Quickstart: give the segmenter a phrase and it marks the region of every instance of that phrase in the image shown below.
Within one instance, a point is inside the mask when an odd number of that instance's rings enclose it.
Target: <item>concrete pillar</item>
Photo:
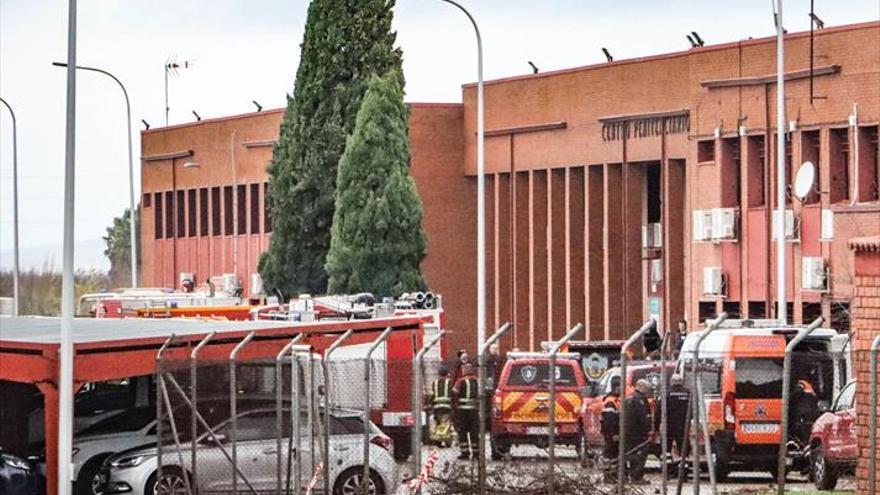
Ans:
[[[603,262],[604,272],[604,339],[621,339],[625,338],[624,325],[626,309],[624,299],[625,274],[624,251],[623,184],[622,164],[605,164],[603,176],[603,248],[604,258]]]
[[[585,322],[588,338],[592,340],[601,340],[605,338],[605,309],[606,305],[605,282],[605,264],[606,260],[605,251],[605,201],[604,186],[605,165],[587,166],[584,171],[584,228],[585,232],[584,249],[585,267],[584,271],[585,297]]]

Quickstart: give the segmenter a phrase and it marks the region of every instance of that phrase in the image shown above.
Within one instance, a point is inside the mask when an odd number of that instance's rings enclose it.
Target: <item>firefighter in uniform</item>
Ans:
[[[616,466],[618,454],[619,428],[620,392],[620,376],[614,376],[611,380],[611,389],[602,399],[601,431],[604,441],[604,445],[602,454],[605,461],[605,471],[604,475],[606,483],[615,482],[617,470]]]
[[[627,422],[625,436],[625,440],[627,471],[632,484],[645,484],[648,482],[643,478],[648,449],[647,444],[651,431],[651,413],[648,401],[648,395],[651,389],[647,380],[641,379],[636,382],[633,393],[626,400],[626,418]]]
[[[796,447],[801,448],[809,443],[809,437],[813,424],[819,415],[818,402],[817,396],[814,388],[808,379],[800,379],[793,388],[790,399],[789,428],[789,437],[792,441],[797,442]]]
[[[434,426],[430,436],[431,440],[438,445],[445,446],[451,445],[454,432],[451,419],[452,413],[452,395],[453,383],[449,376],[449,371],[447,365],[441,365],[438,372],[438,377],[431,385],[431,390],[429,398],[434,421]]]
[[[467,459],[476,454],[479,431],[478,390],[479,384],[472,365],[466,362],[461,368],[461,376],[453,386],[453,394],[456,399],[456,428],[459,438],[460,455],[458,459]]]

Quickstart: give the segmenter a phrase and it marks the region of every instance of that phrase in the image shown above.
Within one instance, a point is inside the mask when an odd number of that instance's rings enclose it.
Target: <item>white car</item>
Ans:
[[[179,452],[174,443],[166,442],[162,454],[162,479],[158,479],[157,447],[134,449],[117,454],[107,459],[102,475],[101,493],[143,495],[186,493],[183,469],[191,475],[191,442],[181,443]],[[240,473],[237,480],[238,490],[243,493],[275,493],[277,480],[277,458],[276,410],[266,408],[237,414],[237,463]],[[332,494],[356,495],[360,493],[363,480],[363,424],[360,412],[332,408],[329,479]],[[228,420],[213,428],[214,437],[207,433],[201,435],[197,441],[196,487],[192,491],[203,494],[233,491],[232,465],[229,459],[231,444],[229,440],[232,422]],[[370,484],[368,494],[377,495],[395,492],[398,484],[397,466],[393,457],[393,443],[371,422],[370,459]],[[293,463],[298,459],[302,467],[302,486],[307,486],[312,479],[311,466],[321,464],[320,447],[313,453],[304,412],[301,416],[302,431],[300,448],[294,448]],[[289,414],[287,409],[283,429],[286,433],[290,431]],[[282,477],[286,485],[287,463],[282,461]],[[322,483],[319,476],[314,490],[321,491]],[[283,444],[288,446],[289,436],[284,434]]]

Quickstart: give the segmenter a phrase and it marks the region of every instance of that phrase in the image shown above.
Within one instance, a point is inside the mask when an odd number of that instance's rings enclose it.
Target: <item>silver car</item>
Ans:
[[[191,475],[191,442],[181,443],[179,451],[173,442],[166,440],[162,455],[162,478],[158,479],[157,448],[149,447],[125,451],[108,458],[104,465],[104,494],[132,494],[136,495],[185,494],[187,481],[184,476],[182,467]],[[237,462],[239,473],[236,484],[240,493],[275,493],[277,480],[276,409],[258,409],[237,414]],[[331,420],[329,485],[333,494],[355,495],[360,493],[363,480],[363,423],[359,412],[333,409]],[[212,428],[215,436],[206,433],[197,438],[196,491],[201,494],[233,492],[233,484],[230,437],[232,422],[228,420]],[[369,493],[375,495],[395,492],[398,481],[397,467],[393,457],[392,441],[371,422],[370,461],[371,471]],[[321,476],[312,477],[312,467],[321,464],[320,445],[313,451],[306,420],[307,415],[303,412],[300,419],[302,433],[300,447],[292,449],[291,467],[298,461],[301,467],[303,487],[315,481],[315,491],[321,491],[323,484]],[[289,409],[284,415],[283,432],[290,432]],[[282,460],[282,478],[287,484],[288,461]],[[283,444],[288,445],[290,435],[284,434]]]

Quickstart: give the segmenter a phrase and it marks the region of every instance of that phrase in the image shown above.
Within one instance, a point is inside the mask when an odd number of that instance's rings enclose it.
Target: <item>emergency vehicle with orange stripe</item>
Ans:
[[[533,445],[545,448],[549,444],[550,400],[550,356],[545,353],[526,353],[510,352],[504,366],[492,401],[491,424],[491,437],[492,456],[497,459],[509,453],[513,445]],[[577,354],[558,354],[556,359],[555,384],[556,396],[555,403],[556,445],[569,445],[580,449],[581,435],[578,421],[582,405],[582,395],[586,382]]]

